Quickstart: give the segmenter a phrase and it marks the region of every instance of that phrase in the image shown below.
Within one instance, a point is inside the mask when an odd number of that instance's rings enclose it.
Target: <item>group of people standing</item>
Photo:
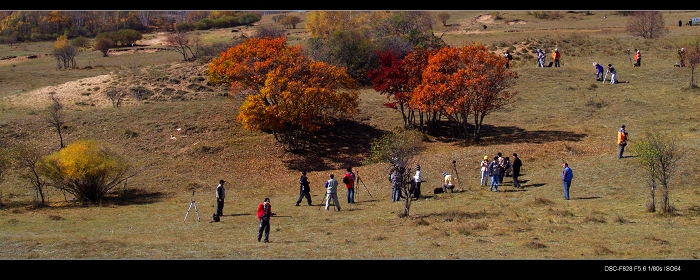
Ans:
[[[593,66],[595,67],[596,71],[596,80],[599,81],[605,82],[605,81],[607,77],[608,73],[611,74],[610,83],[614,84],[618,83],[617,76],[617,72],[615,68],[614,68],[612,64],[608,64],[608,66],[607,70],[604,75],[603,72],[603,66],[596,62],[593,62]]]
[[[480,186],[486,186],[489,177],[491,180],[490,191],[498,192],[498,188],[503,181],[503,178],[509,175],[513,177],[513,188],[522,188],[522,186],[518,180],[522,166],[522,162],[516,153],[512,153],[513,161],[508,157],[503,157],[501,152],[499,152],[490,163],[488,156],[485,156],[481,162],[480,167],[481,174],[480,181]]]
[[[537,66],[540,67],[560,67],[561,54],[557,47],[551,54],[552,59],[552,63],[551,61],[549,65],[545,65],[546,55],[545,51],[539,48],[536,51],[537,62]]]

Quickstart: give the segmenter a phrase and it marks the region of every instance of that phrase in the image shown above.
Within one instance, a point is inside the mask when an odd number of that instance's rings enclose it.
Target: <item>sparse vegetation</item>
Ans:
[[[602,11],[554,20],[539,20],[520,11],[499,11],[506,20],[492,25],[489,12],[452,12],[451,26],[432,25],[437,35],[454,47],[465,43],[466,39],[482,42],[497,55],[510,46],[524,54],[534,46],[550,52],[555,46],[563,50],[562,68],[535,68],[535,62],[524,58],[510,68],[520,75],[514,89],[520,92],[513,103],[496,111],[484,122],[482,142],[467,145],[443,129],[420,135],[425,150],[415,156],[426,176],[421,199],[411,201],[410,216],[403,216],[405,203],[391,203],[386,162],[367,163],[373,141],[397,127],[403,130],[401,113],[383,106],[387,98],[371,88],[359,88],[358,115],[311,134],[314,143],[306,153],[286,153],[270,134],[246,130],[234,119],[247,94],[230,94],[228,88],[211,86],[196,78],[207,71],[203,61],[182,62],[182,55],[156,43],[163,35],[146,33],[137,50],[111,51],[107,58],[98,51],[82,51],[76,58],[77,65],[90,65],[92,69],[57,70],[51,52],[53,42],[24,42],[0,46],[0,60],[2,87],[0,102],[0,142],[20,142],[39,149],[56,150],[56,131],[46,125],[47,92],[55,91],[65,107],[64,140],[68,145],[84,138],[104,141],[144,168],[140,174],[113,188],[102,200],[102,206],[80,207],[80,199],[49,186],[44,192],[45,206],[37,207],[37,192],[15,167],[5,172],[0,187],[0,232],[4,258],[21,259],[328,259],[697,259],[700,247],[692,242],[700,215],[693,160],[698,157],[697,140],[700,132],[694,112],[699,97],[696,89],[687,89],[690,69],[671,66],[677,60],[675,46],[685,46],[695,27],[670,27],[667,36],[641,41],[628,35],[625,29],[627,18]],[[633,151],[625,159],[615,159],[615,132],[620,123],[627,124],[634,143],[647,131],[661,130],[678,137],[678,142],[687,147],[678,163],[669,200],[674,212],[654,214],[641,209],[649,196],[646,172]],[[499,151],[507,155],[516,151],[523,160],[522,189],[514,189],[508,176],[496,194],[478,185],[478,163],[486,153],[490,157]],[[349,164],[358,170],[365,184],[358,187],[355,205],[342,203],[342,211],[319,211],[316,206],[323,199],[323,184],[329,173],[341,173]],[[252,233],[257,226],[253,211],[263,197],[270,197],[279,216],[274,218],[270,244],[258,244]],[[206,223],[214,206],[213,189],[220,178],[229,181],[230,201],[220,223]],[[594,82],[592,62],[613,62],[625,83],[613,85]],[[454,193],[432,194],[432,188],[439,187],[442,172],[451,170],[454,159],[465,189]],[[237,31],[213,29],[200,33],[203,43],[210,44],[253,33],[254,26],[240,26]],[[308,171],[314,207],[294,207],[299,170]],[[576,174],[569,201],[564,201],[559,177],[562,159],[570,163]],[[626,60],[626,48],[642,48],[646,55],[644,67],[632,67]],[[113,108],[105,90],[118,86],[128,91],[119,108]],[[194,192],[202,222],[197,222],[194,213],[182,222]],[[289,45],[305,44],[303,30],[287,33]],[[690,17],[694,12],[673,11],[673,17]],[[255,26],[275,23],[266,15]],[[208,88],[195,92],[187,87],[200,84]],[[199,242],[225,237],[228,242]],[[343,254],[320,254],[331,248]],[[137,101],[137,91],[149,97]]]

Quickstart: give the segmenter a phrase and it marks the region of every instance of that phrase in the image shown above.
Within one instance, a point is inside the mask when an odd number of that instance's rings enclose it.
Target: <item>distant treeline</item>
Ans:
[[[164,31],[185,31],[232,27],[243,25],[249,25],[260,20],[262,16],[262,12],[228,11],[0,11],[0,43],[12,43],[16,42],[54,40],[63,34],[69,38],[85,37],[92,38],[102,33],[128,29],[141,32]]]

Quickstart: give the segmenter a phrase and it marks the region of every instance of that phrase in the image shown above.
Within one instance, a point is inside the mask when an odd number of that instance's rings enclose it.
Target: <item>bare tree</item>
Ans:
[[[47,184],[42,178],[37,171],[37,164],[44,155],[42,152],[30,146],[24,144],[20,144],[13,148],[18,167],[24,171],[20,176],[30,182],[31,185],[35,192],[35,199],[38,205],[45,205],[45,197],[44,192],[46,188]]]
[[[694,71],[699,65],[700,67],[700,38],[695,40],[694,40],[693,44],[694,48],[689,51],[685,56],[687,60],[687,65],[690,70],[690,88],[696,87],[696,83],[694,79]]]
[[[128,93],[124,90],[121,90],[113,87],[109,87],[111,88],[106,89],[106,96],[111,100],[112,104],[112,106],[116,108],[117,106],[118,108],[121,103],[121,102],[126,95]]]
[[[49,114],[45,120],[56,129],[59,137],[60,143],[60,147],[61,149],[65,147],[63,140],[62,133],[62,128],[64,124],[63,106],[60,101],[56,96],[56,92],[50,92],[50,96],[52,103],[48,108]]]
[[[167,45],[172,46],[177,51],[183,55],[183,61],[192,61],[196,59],[198,55],[200,41],[199,37],[190,37],[187,33],[183,32],[176,32],[170,34],[166,36],[166,41]]]
[[[285,36],[286,30],[282,28],[276,26],[268,25],[260,25],[255,27],[255,33],[253,37],[258,38],[275,38]]]
[[[76,66],[75,56],[77,55],[77,48],[73,46],[69,45],[65,45],[61,47],[54,49],[53,54],[56,59],[58,64],[58,68],[75,68]]]
[[[666,34],[668,30],[665,26],[663,16],[660,11],[637,11],[632,13],[632,14],[628,20],[627,27],[627,31],[634,35],[636,35],[648,39],[658,38]]]

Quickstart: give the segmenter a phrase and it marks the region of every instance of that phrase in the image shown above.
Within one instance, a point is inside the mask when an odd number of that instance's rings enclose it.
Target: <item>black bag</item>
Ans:
[[[349,176],[344,176],[342,180],[343,183],[345,184],[349,184],[350,182]]]
[[[434,189],[434,194],[444,193],[444,191],[442,187],[439,187]]]

